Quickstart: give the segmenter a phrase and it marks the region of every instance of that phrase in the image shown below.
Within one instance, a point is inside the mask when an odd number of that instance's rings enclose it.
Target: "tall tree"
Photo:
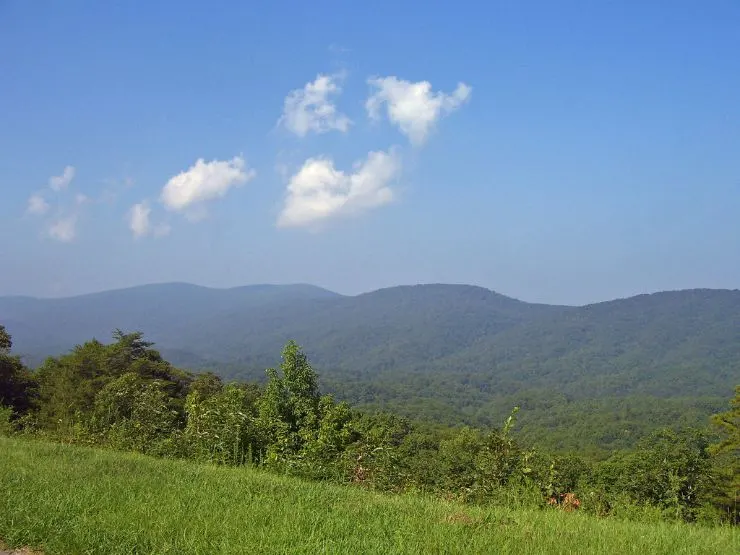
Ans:
[[[311,366],[306,355],[292,339],[283,350],[280,371],[271,368],[267,370],[269,381],[259,402],[258,424],[265,444],[270,446],[272,459],[280,459],[286,454],[299,452],[305,442],[305,437],[318,427],[319,419],[319,396],[316,373]]]
[[[735,395],[730,404],[731,406],[730,410],[713,416],[711,421],[720,431],[724,437],[718,444],[712,446],[712,451],[717,454],[736,452],[740,449],[740,385],[735,386]]]
[[[173,368],[156,350],[151,349],[152,343],[144,340],[142,332],[126,333],[116,330],[113,336],[115,343],[106,345],[94,339],[76,347],[69,353],[60,357],[47,359],[37,372],[42,400],[39,415],[41,423],[51,428],[66,428],[86,418],[92,411],[96,396],[108,383],[128,373],[134,374],[146,383],[157,381],[169,396],[178,399],[178,409],[181,413],[190,379],[188,375]]]
[[[715,482],[714,503],[735,523],[740,522],[740,384],[735,389],[735,397],[730,401],[730,410],[712,416],[712,422],[719,430],[722,435],[721,440],[710,448],[715,457],[717,473]]]
[[[0,324],[0,406],[8,406],[18,415],[24,413],[31,407],[36,391],[35,382],[31,374],[21,361],[20,357],[11,355],[12,343],[12,338],[4,326]]]
[[[0,355],[8,355],[12,347],[12,339],[10,335],[7,331],[4,325],[0,324]]]

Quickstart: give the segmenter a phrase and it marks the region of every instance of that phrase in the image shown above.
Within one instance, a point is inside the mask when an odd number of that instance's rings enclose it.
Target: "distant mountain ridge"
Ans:
[[[37,364],[46,356],[60,354],[93,337],[107,342],[113,329],[140,330],[173,363],[193,369],[211,369],[229,378],[262,379],[265,368],[279,363],[280,349],[291,338],[301,343],[321,376],[322,386],[358,404],[384,406],[413,415],[422,412],[431,418],[487,423],[516,404],[556,414],[556,403],[585,403],[600,399],[622,406],[618,399],[642,397],[642,406],[671,401],[672,414],[683,415],[684,400],[689,398],[696,419],[722,405],[740,379],[740,291],[700,289],[654,293],[577,307],[527,303],[475,286],[435,284],[391,287],[355,296],[344,296],[311,285],[261,285],[218,290],[188,284],[159,284],[60,299],[0,297],[0,320],[14,337],[15,351]],[[583,409],[590,414],[596,409],[589,405]]]
[[[302,283],[290,284],[255,284],[220,288],[204,286],[185,282],[162,282],[158,283],[145,284],[100,291],[57,297],[40,297],[29,295],[5,295],[0,297],[4,301],[12,300],[33,301],[67,301],[75,299],[80,299],[149,292],[156,293],[160,295],[164,293],[183,293],[205,291],[221,294],[238,291],[256,293],[263,292],[302,292],[308,295],[342,296],[337,293],[315,285]]]
[[[166,348],[171,339],[174,343],[189,323],[229,310],[250,310],[267,305],[281,306],[287,303],[308,299],[336,298],[339,294],[308,284],[284,285],[257,285],[218,289],[183,283],[163,283],[146,285],[69,297],[44,299],[29,297],[0,297],[0,319],[13,334],[16,351],[36,359],[43,356],[60,354],[93,337],[106,342],[114,329],[141,330]]]
[[[699,289],[648,294],[578,307],[526,303],[477,286],[434,284],[391,287],[347,297],[313,285],[256,285],[219,289],[183,283],[167,283],[140,286],[64,298],[0,297],[0,320],[12,331],[18,351],[33,357],[59,354],[92,337],[106,341],[114,328],[142,331],[164,351],[176,350],[204,361],[235,362],[264,357],[272,360],[283,342],[295,337],[322,362],[335,366],[352,366],[346,352],[351,343],[356,355],[368,349],[386,351],[375,355],[387,365],[400,356],[406,364],[421,366],[453,354],[458,362],[463,351],[469,350],[473,358],[501,359],[501,348],[511,356],[531,358],[535,344],[546,359],[562,356],[564,350],[582,349],[597,338],[616,343],[603,354],[616,357],[626,355],[649,341],[652,352],[667,355],[666,347],[723,336],[722,347],[732,352],[740,325],[740,291]],[[378,364],[369,359],[361,370],[368,370]]]

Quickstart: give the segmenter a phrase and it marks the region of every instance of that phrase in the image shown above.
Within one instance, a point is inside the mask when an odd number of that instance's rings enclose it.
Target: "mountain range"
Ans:
[[[93,337],[106,341],[114,329],[142,331],[171,362],[192,369],[211,369],[229,378],[262,379],[266,367],[279,363],[279,352],[287,340],[294,339],[302,345],[320,374],[325,388],[360,404],[385,407],[438,420],[487,423],[515,403],[554,415],[560,403],[579,404],[605,400],[645,399],[662,406],[683,399],[676,411],[703,414],[720,405],[740,380],[740,291],[699,289],[648,294],[578,307],[534,304],[516,300],[481,287],[437,284],[393,287],[355,296],[345,296],[311,285],[258,285],[219,290],[187,284],[157,284],[67,298],[0,297],[0,321],[13,335],[15,350],[34,366],[47,356],[60,354]]]

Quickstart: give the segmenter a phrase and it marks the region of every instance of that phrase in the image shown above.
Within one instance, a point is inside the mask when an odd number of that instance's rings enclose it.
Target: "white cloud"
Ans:
[[[394,199],[394,192],[389,186],[390,182],[399,175],[401,167],[399,158],[394,151],[389,152],[370,152],[365,160],[355,163],[353,173],[348,173],[335,169],[332,159],[325,157],[307,159],[301,168],[289,181],[285,204],[276,224],[281,227],[297,227],[311,225],[332,217],[350,215],[389,203]]]
[[[36,193],[29,197],[28,202],[27,213],[34,215],[43,215],[47,213],[50,207],[48,203],[41,194]]]
[[[379,120],[384,103],[389,120],[400,128],[401,132],[408,136],[413,145],[418,146],[423,144],[437,121],[440,117],[457,109],[470,98],[472,87],[460,82],[452,94],[432,91],[431,85],[427,80],[414,83],[392,76],[383,78],[372,78],[367,81],[375,91],[366,102],[366,109],[370,118]]]
[[[151,209],[147,200],[134,205],[130,210],[128,216],[130,228],[136,238],[144,237],[151,234],[156,237],[160,237],[166,235],[170,232],[170,226],[164,223],[153,226],[150,219]]]
[[[297,89],[289,93],[285,99],[283,113],[278,122],[290,131],[298,136],[303,137],[312,131],[316,133],[323,133],[335,130],[346,132],[352,123],[348,117],[337,110],[330,97],[340,94],[342,90],[338,83],[342,76],[319,74],[315,80],[306,84],[303,89]]]
[[[74,178],[76,171],[74,167],[69,165],[64,168],[62,175],[58,176],[53,176],[49,178],[49,186],[52,190],[56,191],[60,191],[66,189]]]
[[[174,211],[190,210],[194,208],[197,213],[203,209],[200,204],[213,199],[225,196],[232,187],[243,185],[256,176],[255,170],[246,167],[246,163],[240,155],[228,161],[217,161],[206,162],[201,158],[187,170],[171,178],[163,188],[160,199],[167,209]]]
[[[50,206],[45,197],[52,192],[58,193],[62,206],[57,210],[55,215],[50,217],[44,222],[45,234],[52,239],[62,242],[70,242],[77,238],[77,226],[79,217],[83,211],[83,206],[95,202],[87,196],[81,193],[72,194],[72,192],[67,190],[75,175],[76,171],[73,166],[66,166],[61,175],[49,177],[48,187],[42,191],[31,195],[28,200],[27,213],[42,216],[48,214]]]
[[[60,242],[72,242],[76,237],[76,230],[78,215],[76,214],[71,214],[54,220],[49,226],[48,231],[49,237]]]
[[[148,234],[150,230],[150,217],[151,209],[146,202],[134,204],[129,213],[129,225],[135,237],[142,237]]]

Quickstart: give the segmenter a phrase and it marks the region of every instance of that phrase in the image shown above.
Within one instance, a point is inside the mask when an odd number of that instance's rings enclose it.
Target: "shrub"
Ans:
[[[0,436],[10,436],[14,431],[14,426],[11,420],[13,413],[11,408],[0,405]]]

